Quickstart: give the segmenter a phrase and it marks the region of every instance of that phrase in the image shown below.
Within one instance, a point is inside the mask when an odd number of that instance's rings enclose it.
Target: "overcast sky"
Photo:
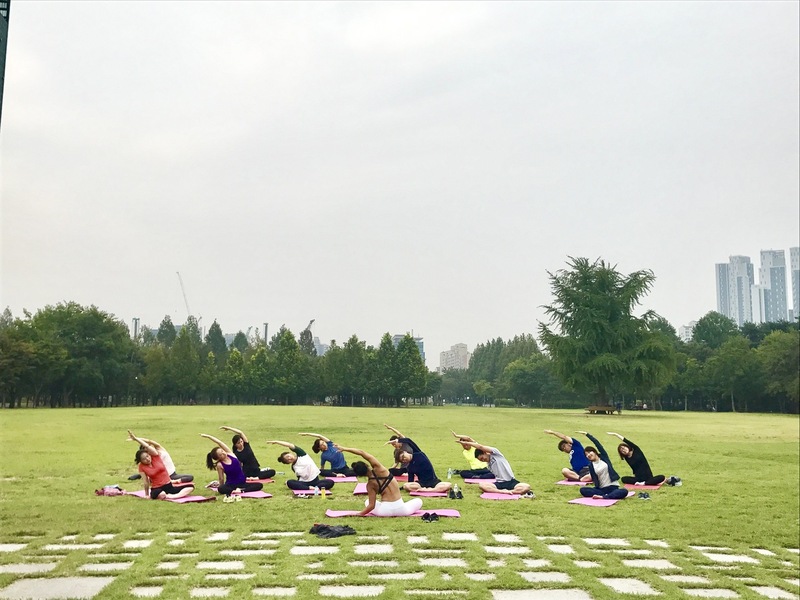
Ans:
[[[452,2],[34,2],[12,1],[2,116],[2,271],[0,303],[16,316],[64,301],[93,304],[123,320],[156,327],[167,313],[178,324],[188,316],[176,271],[182,276],[190,309],[206,329],[216,318],[226,333],[269,324],[270,335],[283,323],[297,334],[314,318],[313,335],[342,343],[353,334],[375,346],[384,332],[423,336],[429,368],[438,366],[439,352],[461,341],[469,346],[536,330],[551,296],[547,272],[564,268],[569,255],[604,259],[625,272],[651,268],[658,279],[642,308],[655,310],[677,327],[716,309],[714,265],[734,254],[750,255],[757,269],[760,249],[786,249],[798,245],[800,218],[798,172],[798,2]]]

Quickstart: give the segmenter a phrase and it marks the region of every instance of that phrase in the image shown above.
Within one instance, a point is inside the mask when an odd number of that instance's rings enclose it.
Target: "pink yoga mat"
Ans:
[[[573,504],[577,504],[589,506],[600,507],[605,507],[610,506],[614,504],[621,499],[603,499],[583,498],[579,498],[568,501],[568,503]],[[626,498],[635,495],[634,492],[629,492]]]
[[[365,483],[358,483],[355,487],[353,494],[356,495],[363,495],[368,493],[367,490],[367,484]]]
[[[355,477],[342,477],[330,476],[326,476],[325,479],[333,480],[337,483],[357,483],[359,478]]]
[[[413,491],[408,495],[412,496],[429,497],[447,497],[449,493],[445,492],[425,491]]]
[[[480,498],[490,500],[517,500],[521,498],[521,495],[517,494],[507,494],[497,493],[485,492],[481,494]]]
[[[174,499],[168,499],[167,501],[175,503],[184,503],[197,502],[214,501],[215,497],[195,496],[190,495],[182,498]],[[138,498],[145,499],[149,499],[149,496],[145,494],[144,490],[139,490],[135,492],[126,492],[125,495],[133,496]]]
[[[589,486],[594,484],[590,481],[586,482],[570,480],[566,480],[557,481],[555,485],[578,486]]]
[[[264,491],[258,490],[260,491],[243,492],[240,497],[247,498],[254,498],[258,499],[265,498],[271,498],[272,496],[271,494],[263,492]]]
[[[656,490],[660,489],[664,482],[660,483],[662,484],[656,485],[642,485],[628,484],[624,484],[624,487],[629,490]]]
[[[251,483],[261,483],[263,484],[274,483],[274,480],[270,478],[259,479],[255,478],[247,478],[246,482]]]
[[[464,479],[464,483],[471,484],[489,483],[493,483],[496,481],[494,478],[490,479],[468,478],[469,479]]]
[[[430,514],[436,514],[441,517],[460,517],[459,511],[452,509],[437,509],[435,510],[418,511],[407,516],[419,518],[426,512]],[[327,509],[325,515],[332,518],[354,516],[360,516],[358,511],[353,511],[333,510]],[[366,517],[375,517],[378,515],[371,514],[366,515]]]
[[[408,480],[408,476],[406,475],[396,475],[398,476],[394,476],[394,479],[399,482],[407,482]]]

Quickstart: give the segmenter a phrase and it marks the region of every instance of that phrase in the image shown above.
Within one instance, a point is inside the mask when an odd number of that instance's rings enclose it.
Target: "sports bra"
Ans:
[[[382,494],[388,486],[393,479],[393,475],[391,473],[385,477],[381,477],[375,476],[371,478],[378,483],[378,494]]]

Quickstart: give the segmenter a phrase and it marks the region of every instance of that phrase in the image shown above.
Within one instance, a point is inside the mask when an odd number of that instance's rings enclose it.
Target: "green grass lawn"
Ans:
[[[630,571],[583,542],[582,538],[624,538],[639,547],[647,540],[666,540],[670,551],[655,549],[655,556],[689,557],[692,545],[726,547],[742,553],[761,548],[777,554],[757,565],[736,565],[737,573],[787,588],[782,579],[797,577],[797,554],[788,555],[794,566],[785,565],[787,548],[797,548],[800,534],[800,433],[797,416],[705,413],[632,413],[586,416],[580,411],[467,408],[359,409],[317,407],[195,407],[79,410],[4,410],[0,416],[0,438],[5,454],[0,464],[0,544],[29,539],[32,556],[48,554],[42,547],[70,534],[85,542],[97,534],[115,534],[118,541],[107,544],[107,552],[125,554],[121,540],[146,534],[156,541],[98,597],[127,599],[130,587],[144,584],[166,551],[169,531],[189,533],[181,552],[208,553],[205,538],[215,532],[230,532],[234,541],[256,532],[307,531],[313,523],[349,524],[362,536],[386,536],[398,547],[394,557],[410,569],[418,557],[405,541],[407,536],[446,532],[474,532],[484,544],[496,534],[514,533],[534,550],[544,546],[543,536],[561,536],[574,546],[578,556],[554,559],[554,567],[571,575],[572,583],[598,600],[620,596],[597,582],[597,573],[575,567],[573,559],[602,560],[603,577],[629,576]],[[429,456],[443,479],[449,467],[467,467],[449,431],[454,429],[501,450],[511,462],[518,480],[530,482],[537,497],[534,501],[498,502],[479,500],[476,486],[463,485],[465,500],[425,499],[425,508],[457,508],[463,517],[427,524],[415,519],[325,519],[324,508],[359,509],[364,499],[352,496],[352,484],[336,486],[332,499],[299,500],[291,496],[281,475],[264,489],[274,498],[230,504],[219,502],[182,505],[123,497],[96,498],[93,489],[117,483],[132,491],[142,484],[126,480],[134,471],[134,444],[126,441],[126,429],[161,442],[171,453],[179,472],[194,474],[200,494],[213,495],[202,487],[217,475],[205,468],[205,455],[212,446],[198,435],[207,432],[229,442],[230,435],[218,429],[222,424],[244,429],[262,465],[291,472],[276,461],[280,448],[263,443],[268,439],[285,439],[309,451],[312,439],[297,437],[297,431],[316,431],[344,445],[359,446],[391,464],[385,421],[415,440]],[[568,457],[556,450],[557,439],[542,432],[548,428],[570,434],[585,429],[600,439],[614,458],[618,440],[605,432],[617,431],[642,446],[655,473],[681,476],[684,486],[653,491],[649,502],[632,498],[608,508],[590,508],[566,503],[579,495],[576,487],[555,486]],[[532,587],[518,578],[522,558],[509,556],[504,567],[488,568],[477,543],[450,543],[453,549],[464,548],[471,571],[496,573],[492,582],[466,581],[460,569],[449,579],[436,575],[430,589],[470,589],[469,598],[491,598],[489,590]],[[288,555],[292,540],[282,539],[274,558],[248,559],[259,571],[257,583],[298,587],[298,596],[315,597],[319,582],[296,582],[296,575],[307,570],[308,557]],[[209,585],[191,561],[183,561],[177,571],[186,579],[164,579],[162,597],[188,597],[187,587]],[[686,597],[651,572],[640,575],[667,597]],[[86,556],[80,552],[70,554],[50,576],[64,576]],[[348,571],[343,555],[325,556],[321,571]],[[680,572],[720,578],[722,571],[703,569],[687,558]],[[308,535],[308,543],[348,547],[361,543],[355,535],[324,542]],[[237,598],[250,598],[253,581],[227,583]],[[396,597],[410,582],[388,581],[382,598]],[[367,569],[352,569],[348,582],[368,583]],[[728,579],[725,586],[749,598],[745,584]],[[617,458],[614,465],[621,476],[630,474],[626,464]],[[19,557],[0,554],[0,565],[19,561]],[[0,589],[16,577],[0,573]]]

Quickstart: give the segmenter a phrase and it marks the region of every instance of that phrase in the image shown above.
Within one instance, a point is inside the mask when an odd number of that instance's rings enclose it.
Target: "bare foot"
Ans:
[[[167,499],[167,495],[166,492],[163,491],[159,493],[158,498],[159,500],[163,500]]]
[[[594,495],[593,494],[592,499],[603,499],[603,496],[601,495]]]

